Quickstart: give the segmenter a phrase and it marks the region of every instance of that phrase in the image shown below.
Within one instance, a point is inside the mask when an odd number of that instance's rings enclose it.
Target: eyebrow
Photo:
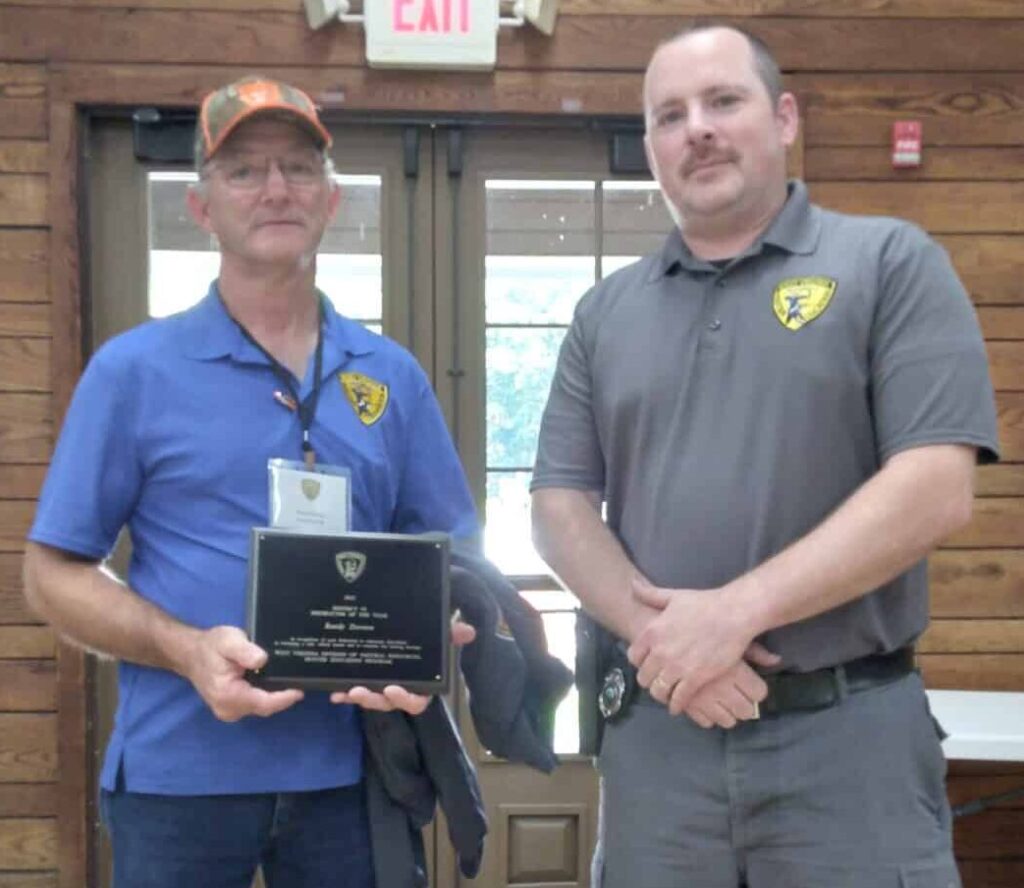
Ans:
[[[700,92],[700,97],[706,97],[726,92],[735,92],[749,95],[752,91],[750,87],[739,83],[720,83],[709,86]],[[685,104],[685,100],[677,96],[670,96],[657,104],[650,106],[650,112],[655,113],[661,110]]]

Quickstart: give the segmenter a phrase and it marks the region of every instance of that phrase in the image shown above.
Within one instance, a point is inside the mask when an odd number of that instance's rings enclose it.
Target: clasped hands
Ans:
[[[638,669],[637,682],[674,715],[685,714],[702,727],[733,728],[739,721],[756,717],[756,706],[767,695],[767,684],[751,666],[774,667],[782,659],[754,641],[749,629],[721,590],[665,589],[638,577],[632,581],[632,595],[637,602],[653,610],[642,629],[636,634],[628,651],[629,660]]]
[[[231,723],[249,715],[270,716],[289,708],[303,698],[303,691],[295,689],[268,691],[254,686],[245,679],[245,671],[260,669],[267,660],[267,652],[250,641],[241,629],[231,626],[218,626],[199,633],[188,661],[187,677],[218,719]],[[430,703],[430,696],[413,693],[397,685],[388,685],[379,693],[364,687],[355,687],[345,692],[335,692],[330,695],[332,704],[350,703],[366,709],[381,711],[401,710],[411,715],[421,714]],[[456,619],[452,624],[451,635],[453,644],[460,646],[471,643],[476,634],[472,626]]]

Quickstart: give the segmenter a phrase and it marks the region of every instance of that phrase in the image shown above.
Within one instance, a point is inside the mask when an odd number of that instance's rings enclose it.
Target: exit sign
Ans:
[[[499,10],[499,0],[364,0],[364,26],[366,33],[366,52],[368,64],[373,67],[485,69],[495,66]]]

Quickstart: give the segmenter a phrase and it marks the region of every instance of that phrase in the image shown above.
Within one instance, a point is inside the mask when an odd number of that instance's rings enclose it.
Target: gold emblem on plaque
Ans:
[[[344,580],[349,583],[355,582],[363,573],[366,565],[366,556],[364,553],[352,551],[336,552],[335,559],[336,567],[339,573]]]
[[[318,480],[307,478],[301,479],[301,488],[302,492],[307,499],[311,501],[315,500],[318,496],[322,487]]]
[[[346,398],[352,406],[361,422],[368,426],[374,424],[385,412],[389,398],[389,388],[386,384],[356,372],[339,372],[339,380]]]
[[[822,314],[828,308],[837,286],[837,280],[820,276],[786,278],[776,286],[773,295],[773,310],[780,323],[788,329],[795,331],[800,329]]]

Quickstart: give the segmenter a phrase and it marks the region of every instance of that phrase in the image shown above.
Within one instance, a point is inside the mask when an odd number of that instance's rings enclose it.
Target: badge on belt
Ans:
[[[598,708],[605,720],[613,721],[621,715],[632,698],[636,687],[635,673],[631,670],[627,671],[617,666],[609,670],[605,675],[600,689],[598,693]]]

